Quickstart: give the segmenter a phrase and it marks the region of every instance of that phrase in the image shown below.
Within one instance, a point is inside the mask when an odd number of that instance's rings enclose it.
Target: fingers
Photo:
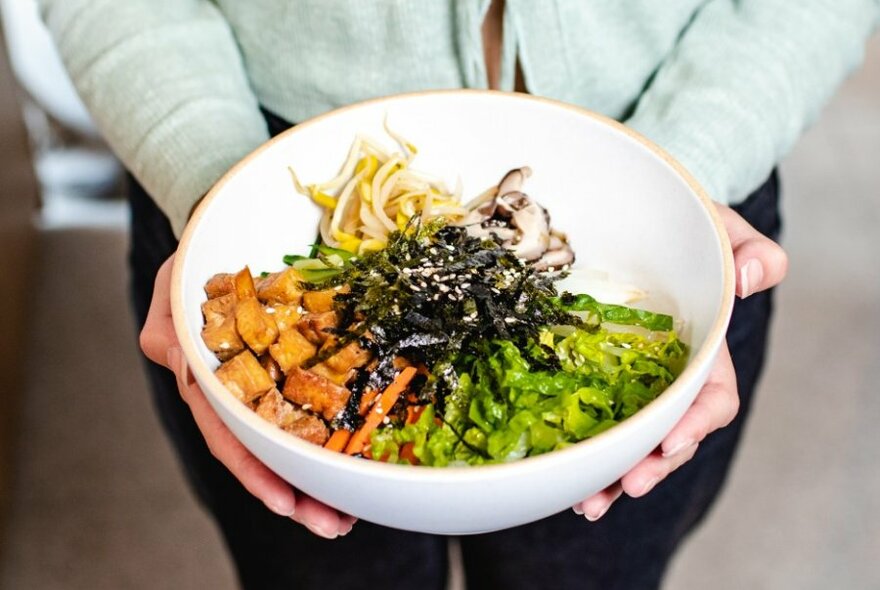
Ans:
[[[140,336],[140,345],[146,356],[158,364],[168,367],[175,374],[180,394],[190,408],[197,426],[203,435],[211,453],[239,480],[246,490],[264,503],[271,511],[282,516],[291,517],[317,535],[331,539],[349,533],[357,519],[343,515],[305,495],[297,497],[290,485],[273,472],[243,446],[222,421],[210,405],[190,372],[174,330],[170,302],[170,279],[174,258],[173,254],[160,268],[155,281],[153,297],[146,321]]]
[[[726,343],[722,343],[718,356],[706,382],[693,403],[678,423],[661,443],[662,454],[668,457],[693,444],[701,441],[710,433],[729,424],[735,417],[739,408],[739,399],[734,368]]]
[[[199,386],[193,382],[178,349],[171,349],[177,352],[169,354],[169,359],[175,366],[171,367],[178,376],[178,386],[184,400],[189,406],[198,427],[204,437],[211,452],[244,486],[249,492],[261,500],[272,511],[283,516],[292,516],[296,508],[296,499],[293,491],[288,484],[254,457],[233,435],[210,406]]]
[[[722,344],[721,350],[706,383],[691,406],[679,422],[662,442],[659,448],[622,477],[620,481],[573,507],[576,513],[583,513],[588,520],[595,521],[602,517],[623,492],[635,499],[649,492],[671,473],[693,458],[701,441],[710,433],[730,423],[736,416],[739,406],[735,372],[726,344]]]
[[[759,232],[731,208],[720,204],[715,204],[726,227],[733,251],[736,271],[736,293],[743,299],[754,293],[768,289],[780,283],[787,272],[788,260],[785,251],[776,243]]]
[[[343,515],[307,496],[301,494],[297,496],[291,486],[266,466],[243,446],[222,421],[210,405],[202,391],[194,380],[180,349],[175,346],[168,350],[167,365],[177,376],[177,384],[183,398],[190,408],[197,425],[204,437],[212,455],[221,462],[244,487],[250,493],[259,499],[273,512],[281,516],[289,517],[308,528],[314,534],[330,539],[345,535],[351,531],[356,519],[347,515]]]
[[[153,296],[146,320],[140,335],[140,346],[146,356],[155,363],[168,367],[168,352],[170,348],[177,346],[178,342],[174,329],[171,313],[170,296],[170,280],[174,254],[161,265],[155,280]]]
[[[348,534],[352,529],[357,519],[348,515],[342,514],[307,495],[298,494],[297,507],[293,520],[302,524],[314,534],[329,539]]]
[[[615,483],[573,507],[574,512],[580,515],[584,515],[586,519],[592,522],[598,520],[607,512],[610,507],[624,492],[619,480]]]
[[[643,496],[651,491],[659,483],[671,473],[693,458],[699,443],[693,443],[673,455],[665,456],[657,452],[652,453],[635,468],[626,474],[621,480],[621,487],[628,496],[635,498]]]

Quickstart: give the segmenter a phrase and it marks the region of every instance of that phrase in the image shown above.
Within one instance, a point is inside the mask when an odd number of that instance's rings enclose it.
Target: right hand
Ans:
[[[348,534],[357,518],[340,513],[308,496],[296,491],[245,448],[220,419],[193,378],[174,330],[171,314],[170,297],[170,280],[174,254],[161,267],[156,277],[152,301],[144,327],[140,335],[140,345],[146,356],[153,361],[168,368],[176,375],[178,388],[183,399],[189,406],[195,421],[212,453],[248,491],[259,499],[272,511],[302,524],[315,534],[330,539]]]

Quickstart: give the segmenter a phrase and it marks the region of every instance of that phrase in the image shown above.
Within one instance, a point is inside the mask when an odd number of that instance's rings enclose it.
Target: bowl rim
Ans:
[[[721,347],[732,312],[735,286],[733,253],[721,216],[707,193],[689,171],[667,152],[636,131],[613,119],[580,106],[549,98],[524,93],[477,89],[441,89],[394,94],[357,102],[319,114],[286,130],[258,147],[227,171],[215,184],[196,207],[182,234],[174,257],[170,292],[173,325],[185,358],[198,383],[207,384],[204,394],[213,405],[217,403],[274,444],[323,464],[368,477],[431,484],[481,483],[512,477],[527,472],[552,468],[577,453],[586,456],[597,453],[638,428],[654,414],[674,403],[685,383],[707,363],[712,361]],[[634,140],[670,166],[688,186],[711,220],[722,256],[722,298],[720,307],[702,345],[691,358],[684,370],[664,392],[632,416],[602,433],[562,449],[509,462],[476,466],[449,466],[435,469],[366,460],[316,446],[278,428],[266,421],[231,395],[218,395],[226,389],[202,360],[185,321],[183,287],[183,273],[189,247],[201,219],[227,183],[261,154],[305,129],[337,114],[379,104],[426,97],[448,96],[490,97],[506,100],[531,102],[564,109],[611,127]]]

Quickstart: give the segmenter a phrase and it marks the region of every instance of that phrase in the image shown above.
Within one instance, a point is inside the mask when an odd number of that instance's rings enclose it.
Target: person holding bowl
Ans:
[[[786,253],[775,243],[780,227],[776,165],[849,72],[860,62],[864,43],[880,19],[877,0],[739,0],[680,0],[658,6],[633,1],[612,3],[559,0],[539,4],[520,0],[429,1],[425,2],[315,0],[239,2],[228,0],[40,0],[44,15],[77,88],[106,139],[131,173],[131,262],[133,295],[156,406],[195,492],[220,525],[244,587],[444,587],[447,567],[446,540],[362,523],[296,491],[250,454],[221,422],[190,375],[172,326],[169,299],[170,266],[180,235],[195,204],[230,167],[268,139],[295,123],[343,105],[382,95],[437,88],[492,88],[547,96],[594,110],[627,124],[664,148],[694,175],[716,201],[734,249],[738,297],[725,348],[695,402],[660,446],[616,483],[564,513],[527,526],[461,539],[467,582],[473,588],[559,587],[656,588],[678,544],[706,513],[724,483],[763,364],[774,288],[786,274]]]

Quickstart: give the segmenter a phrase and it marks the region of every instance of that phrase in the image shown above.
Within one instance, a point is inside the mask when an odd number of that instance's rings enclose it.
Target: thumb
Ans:
[[[788,259],[784,250],[775,242],[762,234],[731,208],[720,204],[716,204],[727,231],[733,251],[736,271],[736,293],[741,298],[745,298],[752,294],[774,287],[782,281],[787,271]]]
[[[178,346],[178,340],[175,333],[171,314],[170,295],[170,281],[174,255],[171,255],[160,268],[155,279],[153,296],[144,327],[141,332],[139,341],[142,350],[149,359],[158,364],[169,367],[168,354],[169,349]]]

